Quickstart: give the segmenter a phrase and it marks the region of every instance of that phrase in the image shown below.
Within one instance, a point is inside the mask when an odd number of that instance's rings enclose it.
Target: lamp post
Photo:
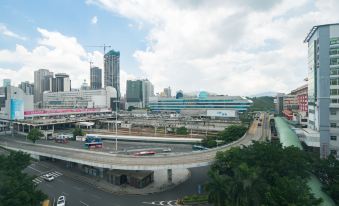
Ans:
[[[115,124],[116,128],[115,135],[116,136],[115,143],[115,149],[117,152],[118,148],[117,142],[118,144],[117,139],[117,126],[118,112],[117,102],[119,102],[117,100],[115,101],[116,105],[115,103],[116,113],[116,119]]]

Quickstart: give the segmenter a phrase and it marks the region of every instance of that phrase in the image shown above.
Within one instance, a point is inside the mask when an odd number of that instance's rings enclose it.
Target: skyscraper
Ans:
[[[102,70],[98,67],[91,67],[90,70],[90,88],[93,89],[101,89],[102,87]]]
[[[121,93],[120,92],[120,53],[121,52],[112,50],[110,51],[104,55],[104,85],[105,87],[110,86],[114,87],[117,91],[117,99],[120,100]]]
[[[49,72],[49,70],[45,69],[40,69],[34,72],[34,104],[35,102],[38,106],[42,106],[42,102],[43,94],[44,91],[48,91],[50,90],[49,85],[50,87],[49,79],[50,79],[49,77],[53,76],[53,72]]]
[[[171,89],[169,86],[168,88],[164,88],[164,95],[169,98],[171,97]]]
[[[32,84],[27,81],[23,82],[21,82],[18,87],[24,91],[27,95],[33,95],[34,93],[34,84]]]
[[[308,127],[310,130],[306,135],[305,143],[309,146],[309,142],[316,142],[312,145],[320,145],[320,157],[325,158],[331,153],[337,156],[339,149],[339,143],[338,139],[339,135],[339,76],[339,23],[335,24],[331,24],[314,26],[309,33],[303,42],[308,43],[308,112],[309,116]],[[313,141],[315,140],[320,140],[317,142]]]
[[[50,81],[51,87],[50,85],[50,90],[53,92],[60,92],[67,91],[71,91],[71,81],[68,74],[62,73],[57,73],[59,74],[55,74],[55,78],[52,77]]]
[[[128,108],[131,106],[140,108],[143,107],[143,88],[143,84],[142,80],[127,80],[126,87],[126,108]]]
[[[3,79],[3,87],[11,86],[11,79]]]
[[[154,96],[154,87],[152,83],[147,79],[143,79],[145,80],[142,80],[142,93],[143,93],[142,97],[143,107],[147,107],[149,104],[149,98],[153,96]]]

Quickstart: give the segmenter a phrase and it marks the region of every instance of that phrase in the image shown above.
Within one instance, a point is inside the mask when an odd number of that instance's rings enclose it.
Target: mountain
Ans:
[[[275,97],[276,96],[278,92],[274,92],[270,91],[268,92],[259,93],[257,94],[249,96],[252,97],[261,97],[266,96]]]

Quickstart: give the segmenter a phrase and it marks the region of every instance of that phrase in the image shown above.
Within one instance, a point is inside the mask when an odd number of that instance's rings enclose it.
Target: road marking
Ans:
[[[90,206],[89,205],[81,201],[80,202],[80,203],[86,206]]]
[[[73,188],[78,190],[82,190],[83,188],[75,186],[72,186]]]
[[[101,197],[97,195],[93,194],[90,195],[94,197],[94,198],[101,199]]]
[[[68,193],[64,192],[61,193],[65,195],[68,196]]]
[[[40,173],[41,173],[43,172],[30,166],[27,167],[29,168],[36,171]]]
[[[177,206],[176,200],[171,200],[169,201],[160,201],[146,202],[142,202],[143,204],[147,204],[161,206]]]

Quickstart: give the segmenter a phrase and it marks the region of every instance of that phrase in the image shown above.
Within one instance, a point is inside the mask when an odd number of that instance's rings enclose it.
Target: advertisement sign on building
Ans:
[[[20,120],[24,119],[24,105],[23,100],[13,99],[11,99],[10,102],[10,119],[13,120]]]
[[[236,111],[234,110],[207,110],[207,116],[214,117],[236,117]]]

